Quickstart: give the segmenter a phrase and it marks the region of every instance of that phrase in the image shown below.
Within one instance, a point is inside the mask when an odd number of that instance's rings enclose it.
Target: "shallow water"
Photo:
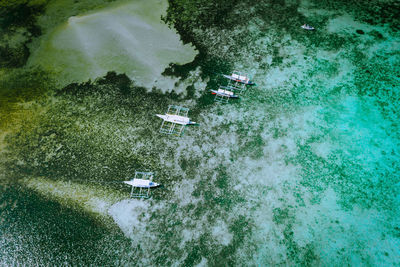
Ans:
[[[74,82],[82,82],[103,76],[112,69],[118,73],[124,73],[139,84],[149,88],[157,87],[165,91],[171,91],[176,81],[160,75],[170,63],[183,64],[193,60],[197,53],[192,46],[182,44],[174,30],[167,27],[161,20],[161,16],[164,15],[167,3],[163,1],[153,0],[155,1],[140,1],[116,3],[108,7],[84,14],[69,17],[67,21],[54,29],[41,38],[39,47],[34,51],[28,63],[32,66],[40,66],[46,70],[54,72],[61,86]]]
[[[196,61],[179,80],[176,92],[182,95],[166,94],[166,86],[157,92],[125,84],[123,78],[110,77],[92,84],[75,86],[41,102],[35,116],[21,121],[3,142],[9,151],[1,160],[8,165],[2,178],[1,227],[1,260],[3,264],[55,264],[212,266],[331,265],[399,265],[400,251],[399,212],[400,196],[398,103],[399,95],[399,34],[390,23],[366,23],[367,12],[337,1],[328,5],[307,1],[284,1],[279,5],[268,1],[255,5],[238,4],[219,24],[196,29],[193,34],[197,44],[206,47],[207,56],[216,59],[212,67],[205,61]],[[217,73],[235,69],[246,71],[258,84],[248,89],[240,100],[224,105],[216,105],[206,91],[211,87],[225,82]],[[153,115],[165,111],[169,103],[191,107],[190,117],[201,124],[197,127],[188,127],[181,138],[171,138],[157,133],[161,122]],[[156,179],[165,186],[153,191],[151,200],[128,200],[129,189],[112,184],[130,177],[136,169],[156,171]],[[305,20],[317,28],[316,32],[306,32],[299,27]],[[104,67],[104,71],[118,70],[120,59]],[[172,59],[168,59],[163,67],[149,67],[160,74]],[[78,16],[67,23],[85,22],[87,18]],[[79,81],[83,76],[73,71],[68,74]],[[88,68],[85,75],[98,75],[97,70]],[[133,76],[135,84],[143,85],[143,80]],[[115,15],[106,7],[109,22]],[[118,37],[121,29],[117,27],[110,30]],[[93,18],[102,14],[95,10]]]

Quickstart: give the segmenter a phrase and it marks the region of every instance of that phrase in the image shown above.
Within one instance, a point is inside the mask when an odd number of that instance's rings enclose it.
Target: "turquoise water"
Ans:
[[[172,65],[164,73],[177,83],[172,93],[164,87],[142,87],[145,80],[110,73],[91,82],[69,85],[15,107],[20,113],[7,112],[14,119],[2,133],[0,225],[0,262],[5,265],[62,265],[217,266],[338,265],[395,266],[400,264],[400,235],[399,206],[400,202],[399,129],[398,123],[400,62],[398,21],[393,15],[397,3],[374,2],[360,6],[354,2],[268,1],[257,3],[233,3],[221,1],[224,5],[205,3],[195,9],[192,2],[170,4],[169,17],[184,40],[191,40],[200,53],[193,62],[182,66]],[[217,73],[228,73],[236,68],[249,73],[258,85],[248,89],[241,99],[225,105],[217,105],[207,91],[226,81]],[[188,128],[180,139],[158,134],[161,121],[153,114],[164,112],[170,103],[190,107],[189,117],[201,125]],[[151,200],[129,199],[129,189],[113,182],[124,180],[139,169],[156,171],[156,180],[165,186],[153,191]],[[317,30],[309,33],[299,27],[305,23],[312,24]],[[67,68],[64,75],[74,77],[74,71]],[[127,66],[122,57],[118,66]],[[111,63],[105,70],[113,71]]]

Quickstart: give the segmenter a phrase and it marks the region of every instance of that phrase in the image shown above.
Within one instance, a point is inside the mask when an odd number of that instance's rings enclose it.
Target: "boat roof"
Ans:
[[[125,181],[123,182],[129,185],[136,187],[149,187],[154,184],[153,182],[149,180],[141,179],[134,178],[133,180],[129,181]]]
[[[218,89],[219,94],[220,93],[224,93],[229,95],[233,95],[234,93],[230,91],[222,89]]]
[[[181,116],[180,115],[176,115],[166,114],[167,118],[166,116],[166,120],[171,120],[185,122],[187,123],[191,120],[187,117]]]
[[[246,76],[237,74],[236,73],[232,73],[232,75],[231,76],[236,79],[244,80],[248,80],[248,78]]]

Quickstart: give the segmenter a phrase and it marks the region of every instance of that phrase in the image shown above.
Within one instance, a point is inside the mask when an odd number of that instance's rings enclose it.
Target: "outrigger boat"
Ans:
[[[241,83],[247,85],[255,85],[255,83],[251,81],[250,80],[247,75],[241,75],[241,73],[237,71],[234,71],[231,75],[227,75],[223,74],[224,77],[236,82]]]
[[[164,120],[163,121],[160,130],[161,133],[169,134],[173,134],[179,136],[181,135],[186,125],[194,125],[198,123],[192,121],[187,117],[189,109],[187,108],[182,107],[173,105],[170,105],[166,114],[165,115],[157,114],[155,115]]]
[[[160,184],[153,182],[149,180],[141,179],[136,179],[136,178],[130,181],[124,181],[124,183],[130,185],[134,187],[143,188],[154,188],[160,186]]]
[[[135,176],[132,180],[122,182],[128,185],[132,186],[130,197],[133,198],[148,198],[150,195],[150,188],[155,188],[160,186],[160,184],[151,181],[150,179],[152,179],[154,174],[151,172],[141,172],[135,171]],[[143,178],[150,178],[148,179],[141,179]]]
[[[315,28],[307,24],[305,24],[301,26],[303,29],[308,30],[314,30]]]
[[[165,121],[170,122],[176,124],[185,125],[196,124],[196,122],[190,121],[191,120],[187,117],[182,116],[173,114],[166,114],[164,115],[158,114],[155,115],[157,116]]]
[[[213,95],[216,95],[229,98],[238,98],[238,95],[235,95],[234,92],[224,89],[227,87],[222,87],[222,86],[217,90],[210,89],[212,90],[210,90]]]

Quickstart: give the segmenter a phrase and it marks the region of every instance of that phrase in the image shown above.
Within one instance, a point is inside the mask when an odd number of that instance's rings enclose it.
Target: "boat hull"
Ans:
[[[213,95],[217,95],[230,98],[238,98],[238,96],[233,94],[232,95],[223,93],[221,93],[215,90],[211,90],[211,92]]]
[[[248,85],[255,85],[255,83],[249,80],[244,80],[238,79],[229,75],[227,75],[223,74],[224,77],[234,81],[237,82]]]
[[[167,114],[164,115],[158,114],[155,115],[157,116],[165,121],[166,121],[177,124],[183,125],[187,125],[196,124],[196,122],[190,121],[190,119],[189,118],[177,115],[173,115]]]
[[[124,184],[125,182],[125,184],[139,188],[155,188],[161,186],[160,184],[149,181],[148,183],[138,183],[133,180],[129,181],[123,181]]]
[[[310,26],[306,26],[302,25],[301,27],[306,30],[310,30],[309,31],[315,30],[315,28]]]

